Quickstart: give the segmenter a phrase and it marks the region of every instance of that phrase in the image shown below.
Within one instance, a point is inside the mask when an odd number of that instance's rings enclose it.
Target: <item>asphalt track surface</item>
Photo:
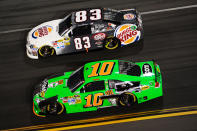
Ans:
[[[35,125],[50,123],[99,117],[104,116],[134,112],[146,111],[156,109],[163,109],[177,107],[197,105],[197,54],[197,8],[189,8],[191,9],[178,10],[174,11],[143,15],[143,20],[145,33],[144,40],[144,45],[133,47],[123,48],[116,51],[101,51],[71,55],[66,55],[40,61],[31,60],[26,57],[25,50],[26,36],[28,31],[21,31],[17,32],[0,34],[0,121],[0,129],[7,129]],[[64,117],[45,119],[34,117],[32,110],[32,94],[33,86],[46,76],[55,73],[73,70],[90,61],[103,60],[106,59],[118,59],[138,61],[143,61],[156,59],[161,68],[163,79],[163,84],[164,96],[163,101],[156,104],[147,104],[141,108],[134,110],[119,110],[113,108],[105,111],[75,114]],[[135,7],[141,12],[156,10],[189,5],[197,4],[195,0],[146,0],[107,0],[109,1],[102,0],[98,1],[94,0],[69,0],[65,1],[61,0],[52,1],[44,0],[18,0],[16,1],[10,0],[0,1],[0,32],[10,30],[30,28],[43,22],[54,19],[61,18],[73,10],[88,7],[108,7],[118,9],[126,9]],[[194,131],[197,130],[196,119],[196,115],[183,117],[165,118],[158,120],[150,120],[131,123],[123,123],[111,126],[93,127],[87,129],[92,130],[107,130],[111,129],[116,130],[145,130],[150,129],[155,130],[163,126],[168,130],[182,130],[186,131],[190,130]],[[81,130],[87,130],[85,128]]]

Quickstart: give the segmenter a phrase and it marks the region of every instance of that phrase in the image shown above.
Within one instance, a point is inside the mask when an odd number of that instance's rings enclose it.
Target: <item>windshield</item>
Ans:
[[[120,74],[124,74],[134,76],[140,76],[141,72],[141,70],[139,66],[133,63],[124,61],[119,61],[119,72]]]
[[[71,15],[68,16],[68,17],[61,22],[60,21],[59,28],[59,35],[61,35],[62,36],[64,32],[70,28],[72,26]]]
[[[80,68],[76,70],[76,71],[72,73],[67,82],[67,85],[71,91],[72,92],[73,92],[84,83],[84,75],[83,70],[84,72],[84,67],[80,67]]]

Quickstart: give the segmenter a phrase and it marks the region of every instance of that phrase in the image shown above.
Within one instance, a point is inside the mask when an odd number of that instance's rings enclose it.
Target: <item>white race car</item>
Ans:
[[[87,51],[106,48],[107,49],[115,49],[122,46],[137,42],[143,38],[143,30],[141,16],[135,9],[125,10],[117,10],[106,8],[97,8],[93,9],[89,8],[87,9],[83,9],[72,13],[68,15],[63,19],[54,20],[52,21],[46,22],[34,28],[28,33],[27,40],[26,48],[27,56],[33,59],[37,59],[41,57],[47,57],[55,55],[66,54],[84,51],[89,52]]]

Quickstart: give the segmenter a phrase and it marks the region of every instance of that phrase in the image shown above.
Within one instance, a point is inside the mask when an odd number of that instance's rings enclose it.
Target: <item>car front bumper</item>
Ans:
[[[26,53],[29,58],[34,59],[38,59],[38,54],[37,49],[32,49],[26,45]]]

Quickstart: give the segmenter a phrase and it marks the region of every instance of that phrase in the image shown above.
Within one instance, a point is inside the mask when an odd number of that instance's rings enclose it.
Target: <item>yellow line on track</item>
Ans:
[[[51,128],[51,127],[53,128],[59,126],[65,126],[69,125],[68,126],[72,124],[84,124],[90,122],[97,122],[105,120],[111,120],[125,118],[125,119],[129,117],[136,117],[144,115],[150,115],[156,113],[167,113],[171,112],[180,111],[192,110],[197,109],[197,108],[196,104],[195,106],[191,106],[183,107],[173,108],[157,110],[147,111],[143,112],[131,113],[118,115],[108,116],[93,118],[86,119],[80,120],[69,121],[57,123],[46,124],[40,125],[30,126],[18,128],[11,129],[5,130],[8,131],[19,131],[30,130],[47,128]]]
[[[179,116],[188,115],[197,114],[197,111],[189,111],[185,112],[173,113],[158,115],[148,116],[135,118],[131,118],[122,120],[117,120],[105,122],[94,123],[90,124],[80,125],[73,126],[63,127],[50,129],[40,130],[41,131],[60,131],[74,129],[89,127],[99,126],[106,125],[121,123],[130,122],[138,121],[142,120],[155,119],[169,117]]]

